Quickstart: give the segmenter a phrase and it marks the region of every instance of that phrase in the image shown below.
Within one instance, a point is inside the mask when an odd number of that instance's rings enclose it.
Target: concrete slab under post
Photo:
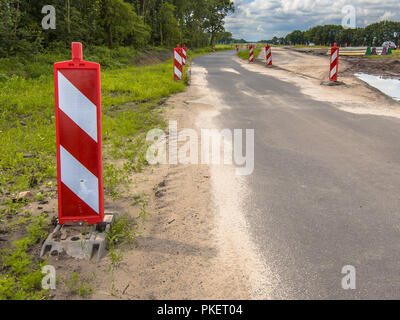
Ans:
[[[104,255],[107,245],[107,241],[106,234],[110,229],[115,220],[116,213],[106,213],[102,223],[90,226],[84,225],[58,225],[52,233],[48,236],[41,249],[40,258],[48,254],[53,256],[62,254],[63,252],[76,259],[83,260],[83,259],[90,260],[96,255],[96,263],[98,263]]]

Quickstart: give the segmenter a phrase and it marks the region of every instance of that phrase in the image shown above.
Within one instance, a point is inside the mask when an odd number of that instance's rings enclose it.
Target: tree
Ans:
[[[160,12],[160,33],[161,39],[160,43],[163,47],[163,45],[169,45],[167,46],[173,45],[180,41],[181,37],[181,34],[178,22],[174,15],[175,7],[171,3],[166,2],[162,4]]]
[[[132,5],[121,0],[99,0],[100,8],[99,12],[100,12],[98,23],[101,27],[106,35],[107,43],[110,48],[115,44],[117,45],[124,44],[131,44],[136,42],[138,44],[145,43],[148,39],[150,35],[149,30],[144,24],[142,20],[136,14]]]
[[[207,12],[204,24],[205,29],[211,34],[210,43],[211,47],[214,43],[215,37],[217,33],[224,31],[224,20],[227,15],[235,11],[234,4],[231,0],[208,0],[206,3]]]

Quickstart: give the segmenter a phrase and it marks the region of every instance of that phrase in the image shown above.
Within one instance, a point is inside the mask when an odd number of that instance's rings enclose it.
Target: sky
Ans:
[[[281,37],[297,29],[304,31],[316,25],[333,24],[342,24],[342,20],[345,15],[341,12],[344,6],[351,5],[355,8],[356,16],[356,27],[364,27],[369,24],[385,20],[400,21],[400,0],[233,0],[237,11],[226,18],[225,25],[226,30],[232,33],[234,38],[238,39],[242,38],[249,41],[268,40],[275,36]]]

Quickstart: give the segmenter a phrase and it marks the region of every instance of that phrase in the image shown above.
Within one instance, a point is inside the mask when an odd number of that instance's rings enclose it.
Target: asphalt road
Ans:
[[[255,172],[246,178],[249,190],[245,200],[246,210],[245,215],[251,231],[251,237],[266,263],[280,278],[281,284],[272,294],[272,298],[309,299],[400,299],[400,120],[395,118],[347,113],[329,104],[313,100],[305,96],[293,85],[273,77],[248,71],[233,59],[235,53],[230,51],[197,58],[194,65],[206,68],[208,85],[218,92],[223,100],[232,109],[222,109],[216,121],[221,128],[244,128],[255,129]],[[342,290],[342,268],[346,265],[352,265],[357,269],[356,290]],[[237,73],[227,72],[226,69],[234,69]]]

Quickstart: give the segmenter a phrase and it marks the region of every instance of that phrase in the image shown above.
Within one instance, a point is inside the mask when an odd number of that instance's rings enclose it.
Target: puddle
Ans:
[[[400,80],[396,79],[384,78],[380,76],[376,76],[362,73],[356,73],[355,76],[356,76],[363,81],[376,88],[387,95],[391,97],[396,101],[400,101]]]

